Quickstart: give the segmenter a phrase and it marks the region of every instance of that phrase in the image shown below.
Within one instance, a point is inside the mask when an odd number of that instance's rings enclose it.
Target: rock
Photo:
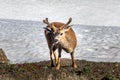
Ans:
[[[6,54],[5,56],[5,52],[1,49],[0,50],[0,63],[8,63],[9,59],[8,61]]]

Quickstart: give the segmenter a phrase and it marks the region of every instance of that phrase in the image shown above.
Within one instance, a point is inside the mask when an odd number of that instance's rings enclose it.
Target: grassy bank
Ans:
[[[105,62],[107,63],[99,62],[93,62],[81,60],[76,60],[77,65],[78,63],[78,67],[77,69],[73,69],[71,66],[71,60],[69,59],[61,59],[61,67],[59,71],[57,71],[56,72],[55,67],[50,67],[50,61],[45,61],[34,63],[15,64],[0,64],[0,80],[120,80],[120,63],[113,63]]]

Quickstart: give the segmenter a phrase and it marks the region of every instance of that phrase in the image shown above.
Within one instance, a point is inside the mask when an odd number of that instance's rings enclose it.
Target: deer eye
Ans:
[[[60,35],[63,35],[63,33],[60,33]]]

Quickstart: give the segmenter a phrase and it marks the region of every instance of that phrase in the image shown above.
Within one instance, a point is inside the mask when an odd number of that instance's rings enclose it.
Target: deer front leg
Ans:
[[[52,55],[52,51],[50,51],[50,55],[51,63],[51,67],[55,67],[54,66]]]
[[[60,61],[62,48],[60,47],[58,48],[58,52],[59,56],[58,54],[58,59],[57,63],[56,70],[59,70],[60,68]]]
[[[57,65],[58,61],[57,62],[56,50],[53,51],[53,52],[55,60],[55,64]]]
[[[74,59],[74,52],[75,51],[71,52],[71,56],[72,62],[72,67],[77,68],[77,66]]]

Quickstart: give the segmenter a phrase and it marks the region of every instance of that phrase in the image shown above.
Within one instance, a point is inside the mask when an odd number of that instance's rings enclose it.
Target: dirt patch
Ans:
[[[61,59],[61,67],[59,71],[55,70],[55,67],[50,67],[50,61],[45,61],[34,63],[15,64],[0,64],[0,80],[120,80],[120,63],[114,62],[116,63],[105,62],[107,63],[101,62],[93,62],[81,60],[76,60],[77,65],[78,63],[78,67],[77,69],[73,69],[71,66],[71,60],[69,59]]]

